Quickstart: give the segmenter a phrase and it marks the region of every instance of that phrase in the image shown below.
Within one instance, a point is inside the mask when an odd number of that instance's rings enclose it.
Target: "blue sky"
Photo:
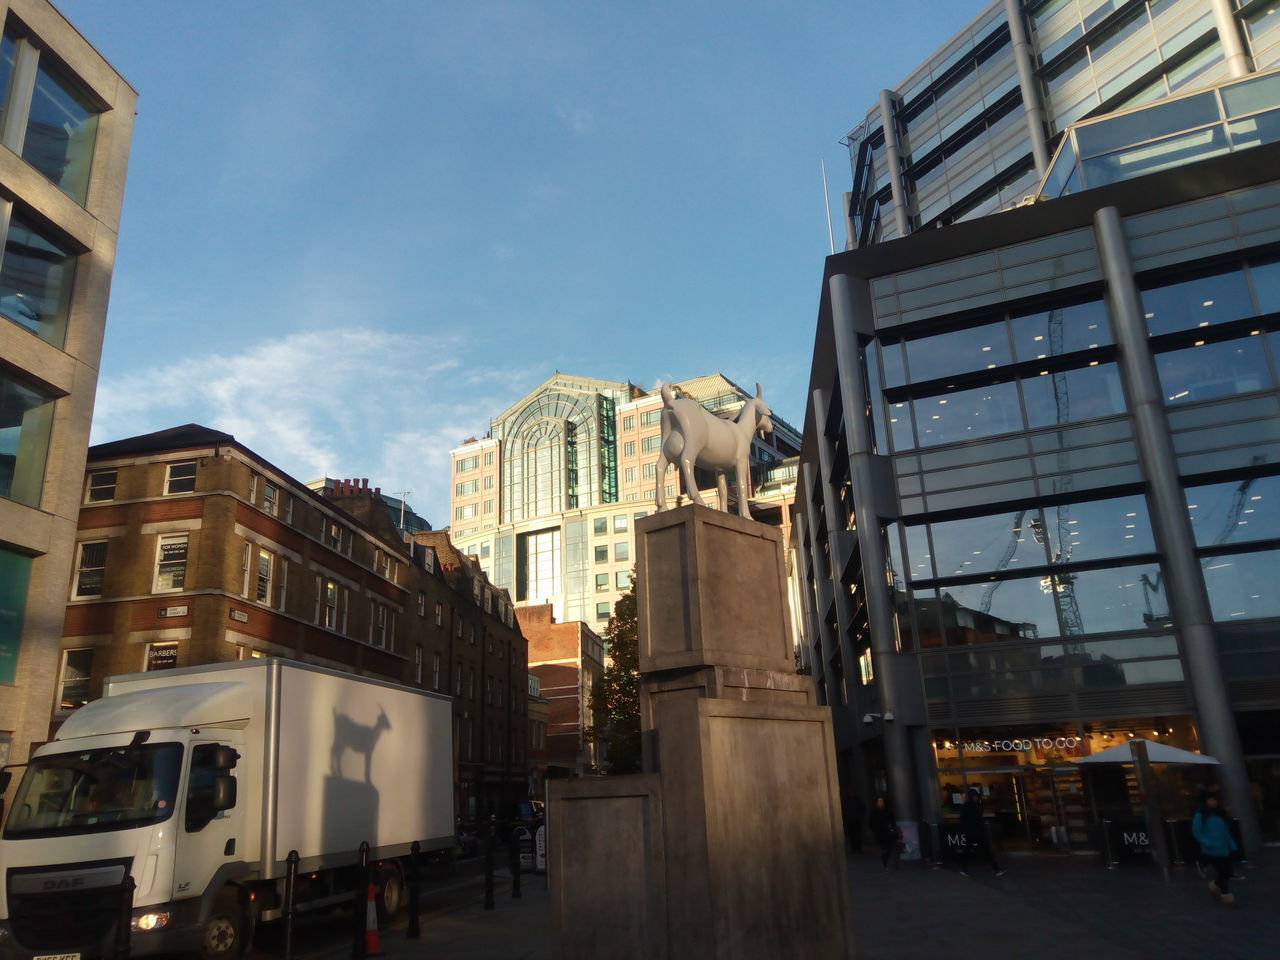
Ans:
[[[363,476],[386,490],[413,490],[410,502],[436,525],[447,524],[448,450],[556,370],[652,385],[718,370],[747,386],[758,379],[778,413],[800,426],[827,235],[818,160],[828,164],[838,249],[843,241],[838,199],[851,177],[841,138],[877,99],[980,10],[982,3],[898,2],[471,2],[223,0],[60,0],[59,7],[140,93],[93,435],[95,443],[193,421],[224,429],[296,477]]]

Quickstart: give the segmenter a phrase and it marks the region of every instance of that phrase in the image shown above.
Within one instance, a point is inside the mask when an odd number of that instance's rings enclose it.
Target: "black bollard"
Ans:
[[[517,831],[513,830],[509,841],[509,856],[512,879],[512,899],[518,899],[522,897],[521,891],[520,862],[520,841]]]
[[[420,852],[420,842],[415,840],[411,845],[409,864],[408,891],[409,916],[406,938],[412,940],[421,939],[419,910]]]
[[[355,926],[351,952],[351,960],[365,960],[365,928],[367,908],[367,897],[369,870],[369,855],[370,849],[368,841],[362,841],[359,848],[359,867],[357,871],[355,896],[353,906]]]
[[[284,898],[284,947],[283,960],[293,960],[294,928],[296,909],[296,886],[299,861],[299,853],[291,849],[286,859],[286,872]]]
[[[120,913],[118,917],[114,950],[115,960],[128,960],[131,950],[132,911],[135,887],[135,881],[130,872],[125,877],[121,887]]]
[[[492,817],[489,825],[484,843],[484,868],[485,878],[484,889],[485,893],[484,910],[495,910],[494,895],[494,855],[495,833]]]

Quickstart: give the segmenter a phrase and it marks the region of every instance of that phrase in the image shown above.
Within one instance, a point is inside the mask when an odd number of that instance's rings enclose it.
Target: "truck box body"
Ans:
[[[289,851],[298,851],[301,870],[328,877],[334,891],[367,840],[373,860],[390,861],[406,855],[415,840],[424,851],[451,849],[454,842],[452,723],[450,699],[396,685],[275,658],[113,677],[106,682],[103,698],[79,709],[61,726],[56,739],[35,751],[0,838],[0,957],[81,953],[86,960],[108,950],[116,921],[110,910],[126,874],[134,879],[134,920],[147,923],[132,935],[134,955],[189,949],[206,933],[217,901],[233,892],[268,920],[274,914]],[[234,804],[205,819],[191,818],[216,775],[234,776]],[[214,755],[237,757],[229,770],[200,765]],[[116,814],[105,798],[109,787],[124,797]],[[84,919],[78,926],[55,921],[70,914]]]

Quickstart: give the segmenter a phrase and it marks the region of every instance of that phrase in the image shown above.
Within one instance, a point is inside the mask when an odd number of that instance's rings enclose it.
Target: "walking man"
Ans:
[[[994,853],[987,839],[980,796],[976,789],[970,788],[960,814],[960,822],[964,836],[964,844],[961,851],[961,876],[969,877],[969,862],[972,854],[978,852],[989,861],[997,878],[1006,872],[998,866]]]
[[[1237,846],[1221,809],[1219,796],[1211,793],[1206,795],[1203,805],[1195,814],[1192,821],[1192,831],[1202,854],[1214,870],[1216,876],[1209,884],[1210,893],[1226,906],[1236,906],[1236,901],[1228,886],[1232,875],[1232,862]]]

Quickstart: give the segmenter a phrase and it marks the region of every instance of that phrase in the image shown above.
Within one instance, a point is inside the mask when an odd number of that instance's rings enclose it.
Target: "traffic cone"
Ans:
[[[365,949],[365,958],[381,957],[386,955],[381,949],[378,925],[375,885],[369,882],[366,912]]]

